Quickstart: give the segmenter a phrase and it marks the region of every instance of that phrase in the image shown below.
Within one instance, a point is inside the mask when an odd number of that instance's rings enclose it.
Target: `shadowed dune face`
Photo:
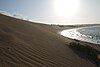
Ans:
[[[87,60],[85,60],[81,58],[77,55],[69,48],[65,45],[65,39],[61,36],[55,33],[53,32],[55,32],[51,26],[41,24],[31,23],[30,22],[16,19],[2,15],[0,15],[0,67],[96,67],[96,66]],[[70,41],[67,39],[66,37],[66,41]]]
[[[2,34],[0,34],[0,44],[2,44],[2,45],[6,43],[9,43],[11,39],[12,38],[8,35]]]

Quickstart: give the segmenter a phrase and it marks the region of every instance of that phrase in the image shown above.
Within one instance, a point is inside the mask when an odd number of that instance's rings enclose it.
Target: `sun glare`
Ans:
[[[54,7],[55,12],[60,16],[65,17],[70,17],[74,15],[77,11],[79,7],[79,0],[55,0]]]

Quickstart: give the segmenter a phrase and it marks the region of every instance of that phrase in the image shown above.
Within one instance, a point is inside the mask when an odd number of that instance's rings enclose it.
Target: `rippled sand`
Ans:
[[[89,61],[84,59],[80,57],[71,50],[71,49],[66,46],[71,40],[70,40],[67,38],[65,38],[60,35],[55,33],[55,31],[54,27],[48,25],[32,23],[30,22],[17,19],[2,15],[0,15],[0,67],[97,67],[94,64]]]

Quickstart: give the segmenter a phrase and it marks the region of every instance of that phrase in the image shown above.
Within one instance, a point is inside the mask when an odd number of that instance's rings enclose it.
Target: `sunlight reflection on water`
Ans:
[[[98,39],[98,40],[93,38],[93,36],[86,35],[82,34],[79,32],[78,33],[78,29],[70,29],[68,30],[63,30],[60,34],[63,36],[70,38],[79,40],[92,43],[99,44],[100,44],[100,39]]]

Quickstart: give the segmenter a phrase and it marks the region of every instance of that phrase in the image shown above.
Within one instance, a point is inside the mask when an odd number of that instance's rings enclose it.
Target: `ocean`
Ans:
[[[79,40],[92,43],[99,44],[100,44],[100,26],[90,26],[88,27],[84,27],[72,29],[64,30],[61,32],[61,36],[62,35],[66,37],[69,37],[70,38]]]

